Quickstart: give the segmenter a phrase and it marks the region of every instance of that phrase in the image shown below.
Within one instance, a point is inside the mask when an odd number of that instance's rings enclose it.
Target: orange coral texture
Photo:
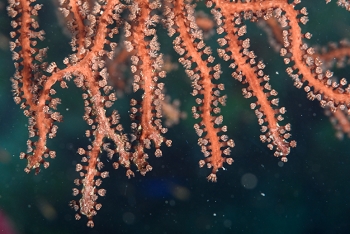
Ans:
[[[301,32],[301,25],[308,22],[307,10],[299,5],[300,0],[289,3],[285,0],[250,0],[240,1],[210,0],[205,2],[214,20],[197,16],[193,2],[184,0],[149,1],[141,0],[126,1],[112,0],[87,1],[79,0],[60,0],[60,10],[72,35],[71,44],[72,53],[63,60],[64,67],[60,68],[53,62],[47,62],[45,58],[48,48],[38,48],[37,42],[44,39],[45,32],[41,30],[37,21],[38,12],[43,6],[32,0],[9,0],[8,13],[12,18],[11,47],[16,71],[12,79],[14,99],[29,119],[29,139],[27,143],[27,151],[19,156],[29,161],[24,171],[29,172],[34,169],[38,173],[42,164],[46,168],[50,165],[46,158],[56,158],[56,152],[46,147],[47,139],[55,137],[58,128],[56,122],[63,120],[57,109],[60,99],[55,97],[56,92],[52,87],[58,81],[62,88],[68,88],[67,82],[73,80],[76,86],[82,89],[85,108],[83,118],[91,128],[85,132],[92,140],[91,145],[77,150],[82,159],[75,169],[80,173],[80,179],[76,179],[73,194],[81,197],[70,204],[77,211],[76,220],[83,215],[88,218],[88,227],[94,227],[93,218],[102,205],[97,202],[98,196],[104,196],[106,191],[100,187],[103,178],[108,177],[108,172],[103,170],[103,164],[99,158],[102,151],[106,151],[115,168],[124,167],[128,177],[133,177],[132,163],[142,175],[153,169],[146,161],[151,148],[155,148],[154,153],[156,157],[162,156],[161,145],[171,146],[171,141],[163,137],[167,130],[162,123],[163,109],[165,105],[164,84],[160,82],[166,75],[156,29],[157,24],[165,26],[173,43],[173,49],[181,56],[179,60],[191,81],[196,104],[192,109],[193,117],[198,120],[194,127],[199,137],[198,143],[205,158],[198,164],[212,169],[207,179],[214,182],[218,179],[216,173],[225,163],[230,164],[234,161],[229,156],[235,143],[226,134],[227,126],[223,125],[223,117],[220,113],[220,107],[226,103],[226,96],[221,94],[225,86],[220,83],[221,67],[216,61],[211,48],[205,44],[203,31],[215,27],[219,36],[217,54],[225,61],[229,62],[233,78],[246,85],[242,90],[244,97],[253,99],[250,106],[257,116],[262,134],[259,138],[285,163],[291,148],[296,146],[296,142],[290,139],[291,124],[281,125],[286,109],[280,106],[276,91],[271,87],[268,75],[264,73],[264,63],[256,59],[255,53],[250,48],[250,40],[244,36],[247,30],[246,21],[265,21],[275,35],[280,53],[288,67],[285,72],[294,80],[294,85],[305,90],[309,99],[320,101],[322,107],[327,108],[338,128],[349,134],[350,89],[344,78],[337,82],[332,79],[332,72],[324,69],[323,62],[330,57],[342,57],[348,54],[347,44],[317,56],[314,49],[305,44],[312,34]],[[116,97],[106,63],[114,62],[116,67],[126,59],[130,59],[133,91],[142,93],[142,100],[130,100],[131,133],[125,134],[116,109],[107,114],[107,109],[112,108]],[[339,5],[349,9],[348,1],[338,1]],[[116,40],[116,35],[120,35],[120,41]],[[114,143],[106,143],[106,139]]]

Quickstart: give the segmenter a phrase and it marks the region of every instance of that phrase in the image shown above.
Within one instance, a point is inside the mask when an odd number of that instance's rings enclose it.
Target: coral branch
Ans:
[[[225,163],[232,164],[234,160],[229,156],[235,143],[228,135],[228,127],[224,125],[221,109],[226,103],[227,95],[221,79],[226,77],[221,68],[222,64],[229,62],[233,78],[243,84],[243,97],[255,99],[249,104],[257,116],[261,131],[260,140],[267,143],[268,148],[275,151],[274,155],[286,163],[292,147],[296,147],[296,141],[291,140],[291,125],[284,122],[285,107],[279,107],[278,92],[270,86],[270,76],[264,72],[265,65],[250,48],[250,39],[247,35],[248,28],[247,21],[254,23],[264,21],[269,22],[264,26],[276,40],[270,40],[280,52],[287,67],[286,72],[293,80],[297,88],[304,88],[310,101],[316,99],[328,111],[340,137],[343,132],[350,136],[350,88],[344,77],[338,83],[329,69],[334,59],[344,66],[344,60],[349,57],[349,47],[344,41],[340,47],[317,53],[306,43],[311,37],[310,33],[302,33],[302,26],[309,20],[306,8],[300,6],[300,0],[289,3],[285,0],[207,0],[206,4],[214,20],[197,15],[197,5],[188,0],[130,0],[126,1],[112,0],[97,0],[83,1],[61,0],[59,9],[71,34],[71,54],[66,56],[61,67],[45,58],[49,48],[39,48],[38,41],[44,40],[44,31],[40,29],[38,22],[38,11],[43,7],[34,0],[9,0],[8,11],[13,29],[10,46],[16,71],[12,79],[12,87],[15,103],[20,105],[29,121],[29,138],[26,152],[19,155],[29,161],[24,171],[28,173],[34,169],[37,174],[42,164],[45,169],[49,166],[48,157],[55,158],[56,152],[47,148],[47,138],[55,138],[58,128],[56,124],[64,119],[56,108],[61,101],[53,87],[58,82],[63,89],[71,79],[83,93],[84,111],[83,118],[89,126],[86,135],[92,143],[86,147],[77,149],[82,161],[75,166],[80,178],[73,181],[78,188],[73,188],[73,195],[80,197],[69,204],[77,211],[76,220],[86,215],[88,228],[94,226],[93,218],[102,206],[96,199],[106,194],[106,190],[100,187],[103,179],[109,176],[101,157],[104,151],[116,170],[119,166],[125,167],[127,178],[134,177],[133,166],[143,175],[153,169],[147,160],[152,150],[157,158],[163,155],[162,145],[171,146],[172,141],[166,138],[167,128],[163,127],[164,117],[173,118],[165,124],[176,122],[180,116],[179,105],[171,106],[165,96],[165,84],[160,82],[172,66],[165,66],[166,61],[163,57],[159,26],[165,26],[172,43],[186,74],[191,80],[193,101],[192,114],[197,121],[194,127],[204,159],[199,161],[200,168],[206,165],[211,171],[207,179],[216,183],[219,169],[224,169]],[[131,132],[125,131],[120,121],[120,116],[114,104],[117,99],[116,89],[125,93],[131,83],[133,91],[128,114],[131,120]],[[218,35],[219,48],[207,46],[205,33],[211,31],[214,26]],[[339,0],[337,4],[349,10],[349,1]],[[221,58],[216,61],[214,49]],[[130,64],[130,72],[126,69]]]

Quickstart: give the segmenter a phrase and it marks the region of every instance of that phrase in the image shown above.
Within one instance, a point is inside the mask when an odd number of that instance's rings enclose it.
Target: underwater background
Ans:
[[[265,73],[270,75],[272,87],[279,91],[280,105],[287,108],[284,122],[292,125],[292,139],[297,140],[297,148],[291,150],[287,163],[281,163],[259,139],[260,132],[255,114],[249,107],[251,101],[242,97],[241,88],[246,87],[232,78],[227,64],[216,58],[224,71],[220,78],[225,85],[224,94],[228,95],[226,107],[222,108],[225,123],[228,127],[228,135],[237,143],[231,153],[234,163],[219,171],[217,183],[208,182],[206,178],[211,170],[198,167],[198,162],[203,156],[197,143],[198,138],[193,128],[195,121],[191,115],[191,108],[195,103],[191,93],[191,84],[181,66],[170,71],[164,81],[167,94],[174,100],[180,100],[180,110],[188,115],[164,135],[173,141],[172,148],[162,147],[163,154],[161,158],[149,157],[153,170],[144,176],[136,172],[135,178],[127,179],[124,168],[113,170],[104,153],[102,159],[111,175],[103,181],[102,187],[107,190],[106,196],[98,199],[102,204],[102,208],[94,218],[95,228],[86,228],[86,217],[77,222],[74,217],[75,213],[68,205],[72,198],[73,179],[79,178],[74,166],[81,160],[76,149],[88,146],[90,140],[85,137],[87,125],[82,118],[84,112],[81,92],[72,82],[68,83],[69,89],[60,89],[59,84],[54,87],[62,101],[59,110],[64,117],[56,137],[48,140],[48,146],[57,152],[57,158],[49,161],[51,166],[36,175],[32,172],[28,175],[23,171],[27,161],[19,159],[19,153],[25,151],[28,137],[27,121],[19,107],[13,102],[10,78],[14,72],[9,45],[10,20],[6,12],[6,0],[0,0],[0,233],[8,234],[71,233],[151,233],[155,234],[190,233],[350,233],[350,142],[346,135],[342,141],[335,137],[335,131],[318,102],[307,100],[305,91],[294,88],[292,81],[285,72],[286,67],[278,53],[271,49],[264,31],[255,24],[247,22],[248,35],[251,40],[251,48],[266,65]],[[322,0],[303,0],[300,6],[306,6],[309,13],[309,22],[301,28],[303,32],[310,32],[313,36],[308,44],[323,46],[350,37],[350,12],[337,6],[335,0],[328,5]],[[69,38],[65,36],[58,22],[52,1],[45,1],[45,5],[39,13],[39,23],[46,33],[46,39],[42,44],[49,47],[47,61],[54,61],[61,65],[64,57],[70,54]],[[175,64],[179,56],[172,51],[172,40],[167,37],[164,29],[160,25],[158,30],[162,51]],[[128,129],[129,94],[125,93],[114,105],[121,115],[124,128]],[[349,68],[332,68],[337,78],[347,77],[350,82]],[[212,35],[205,41],[215,52],[217,35]],[[200,2],[198,8],[208,12]]]

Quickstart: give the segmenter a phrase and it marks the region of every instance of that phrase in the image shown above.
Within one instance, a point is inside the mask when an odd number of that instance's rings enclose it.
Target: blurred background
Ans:
[[[342,141],[336,138],[334,129],[319,103],[307,100],[305,91],[294,88],[293,82],[285,73],[286,66],[267,41],[267,34],[255,24],[248,23],[248,35],[251,39],[252,48],[266,65],[265,73],[270,74],[272,86],[279,92],[280,105],[287,108],[284,122],[292,125],[292,139],[297,140],[297,148],[293,149],[288,157],[288,163],[281,163],[259,139],[260,132],[254,112],[249,107],[251,100],[244,99],[240,91],[245,86],[232,79],[227,64],[218,59],[224,69],[221,79],[226,88],[224,92],[228,97],[226,106],[222,110],[224,122],[228,127],[228,135],[237,143],[230,154],[236,162],[218,171],[218,183],[207,182],[208,169],[198,167],[198,162],[203,156],[197,143],[198,138],[193,129],[194,120],[191,115],[191,108],[195,103],[191,90],[190,82],[177,62],[178,57],[172,50],[172,41],[161,26],[158,31],[163,52],[172,67],[164,81],[170,100],[180,100],[180,109],[187,117],[180,120],[179,124],[169,129],[166,137],[174,142],[171,148],[163,147],[163,158],[150,157],[153,170],[144,177],[137,172],[135,178],[127,179],[123,168],[112,170],[105,155],[101,158],[111,176],[103,181],[102,187],[107,190],[106,196],[99,199],[103,206],[94,219],[95,227],[91,229],[86,227],[86,217],[77,222],[74,217],[75,213],[68,205],[72,198],[73,179],[79,178],[74,166],[80,159],[76,149],[88,146],[89,140],[84,135],[87,125],[82,119],[83,109],[82,92],[71,82],[64,91],[56,84],[55,88],[63,102],[58,108],[64,117],[56,137],[48,141],[48,146],[57,152],[57,159],[49,160],[50,167],[35,176],[33,172],[28,175],[23,171],[27,161],[19,159],[19,153],[25,151],[28,137],[27,120],[12,98],[10,78],[15,71],[8,46],[11,27],[6,11],[6,0],[0,0],[0,174],[0,232],[5,234],[38,233],[164,233],[350,233],[350,181],[350,141],[346,136]],[[314,35],[308,44],[322,46],[350,37],[350,13],[336,6],[335,0],[327,6],[323,0],[304,1],[299,5],[308,7],[309,23],[301,29]],[[46,33],[46,39],[41,45],[49,47],[47,61],[54,61],[62,68],[62,59],[70,54],[69,39],[59,25],[54,5],[51,1],[46,1],[39,15],[39,23]],[[120,98],[113,107],[119,111],[125,130],[129,125],[128,113],[130,93],[118,90]],[[332,68],[336,77],[349,77],[349,68]],[[216,36],[208,33],[207,44],[216,50]],[[198,11],[209,12],[199,2]]]

